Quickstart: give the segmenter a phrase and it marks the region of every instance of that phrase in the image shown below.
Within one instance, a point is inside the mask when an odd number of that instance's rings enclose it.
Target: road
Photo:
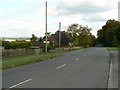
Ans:
[[[110,75],[109,73],[110,77],[108,85],[109,88],[114,88],[112,89],[116,88],[120,88],[120,86],[118,86],[118,81],[119,83],[118,79],[119,81],[118,76],[120,72],[119,73],[118,62],[118,57],[119,51],[115,51],[114,50],[110,51],[111,53],[112,59],[111,57],[111,62]]]
[[[6,70],[3,71],[3,88],[44,88],[107,88],[108,78],[109,71],[109,67],[110,55],[107,49],[103,48],[96,48],[92,47],[94,48],[88,48],[70,52],[60,57],[46,61],[41,62],[33,64],[26,65]]]

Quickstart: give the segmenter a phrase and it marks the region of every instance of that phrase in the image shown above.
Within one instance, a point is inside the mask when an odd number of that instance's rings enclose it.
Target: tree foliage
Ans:
[[[67,34],[67,32],[63,31],[60,32],[61,36],[61,46],[65,46],[69,44],[69,38]],[[59,31],[55,32],[55,38],[58,43],[59,43]]]
[[[13,42],[6,41],[2,41],[2,46],[6,49],[15,49],[26,48],[30,48],[31,46],[31,42],[23,41],[11,41]]]
[[[32,38],[30,38],[31,42],[36,42],[38,40],[37,35],[36,37],[33,33],[32,36]]]
[[[39,39],[38,37],[38,42],[43,42],[44,41],[42,37],[40,37]]]
[[[98,36],[97,39],[97,43],[101,43],[105,46],[119,46],[120,44],[120,22],[117,21],[113,19],[114,20],[109,20],[105,23],[107,24],[103,26],[102,29],[98,30],[97,35]]]
[[[95,40],[94,41],[95,37],[91,34],[90,30],[91,32],[91,28],[87,27],[89,26],[84,26],[76,24],[71,24],[68,28],[67,32],[69,33],[70,43],[72,46],[84,46],[82,47],[92,46],[93,45]]]

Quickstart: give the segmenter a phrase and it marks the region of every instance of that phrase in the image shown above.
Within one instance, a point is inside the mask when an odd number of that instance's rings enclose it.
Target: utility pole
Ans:
[[[61,22],[59,22],[59,50],[61,50]]]
[[[45,51],[47,54],[47,35],[48,37],[47,32],[47,0],[45,3],[45,14],[46,12],[45,21],[45,27],[46,33],[45,31],[46,39]]]
[[[118,20],[120,23],[120,0],[118,3]],[[119,47],[120,49],[120,46],[118,46]]]

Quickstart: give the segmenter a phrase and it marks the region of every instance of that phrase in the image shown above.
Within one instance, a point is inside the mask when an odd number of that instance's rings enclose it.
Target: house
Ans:
[[[48,41],[52,42],[54,47],[58,47],[59,43],[58,45],[58,41],[55,35],[56,34],[52,34],[48,39]]]

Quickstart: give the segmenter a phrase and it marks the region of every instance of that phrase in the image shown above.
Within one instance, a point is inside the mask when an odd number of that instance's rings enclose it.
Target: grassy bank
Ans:
[[[2,62],[2,69],[5,69],[18,66],[32,63],[43,61],[54,58],[63,54],[59,52],[60,53],[54,53],[53,52],[49,53],[45,54],[46,53],[38,55],[33,55],[21,56],[8,58],[4,58]]]
[[[120,50],[120,47],[107,47],[108,50]]]
[[[37,55],[31,55],[23,56],[13,57],[7,58],[3,58],[2,63],[2,69],[5,69],[14,67],[28,64],[42,61],[48,60],[56,57],[59,56],[63,55],[66,51],[67,52],[80,49],[81,48],[76,48],[72,49],[59,52],[55,53],[57,52],[50,52],[46,54],[45,53]]]

